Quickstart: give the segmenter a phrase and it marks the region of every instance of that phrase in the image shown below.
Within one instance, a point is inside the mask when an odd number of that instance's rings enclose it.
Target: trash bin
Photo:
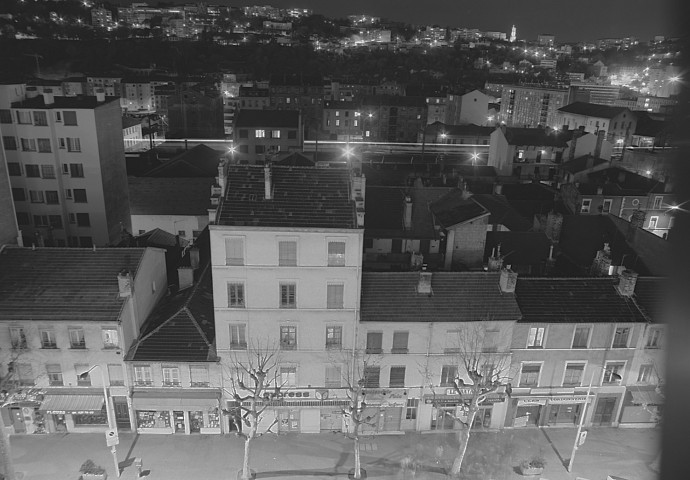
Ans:
[[[142,458],[138,457],[137,456],[134,460],[134,465],[137,470],[137,477],[141,477],[142,476],[143,466],[143,462]]]

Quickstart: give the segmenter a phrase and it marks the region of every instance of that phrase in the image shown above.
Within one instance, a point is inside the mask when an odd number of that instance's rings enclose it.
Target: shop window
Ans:
[[[389,388],[403,388],[405,385],[405,366],[394,366],[390,368]]]
[[[382,338],[383,332],[367,332],[366,353],[369,354],[378,354],[382,353]]]
[[[48,380],[50,386],[64,386],[63,378],[60,364],[46,364],[46,369]]]
[[[170,411],[136,411],[137,419],[137,427],[142,429],[153,428],[170,428]]]
[[[365,366],[363,372],[364,388],[379,388],[380,384],[380,366]]]
[[[342,309],[344,306],[344,284],[327,284],[327,309]]]
[[[413,398],[408,398],[406,403],[406,407],[405,420],[414,420],[417,418],[417,414],[419,402],[419,399]]]
[[[446,387],[455,385],[455,381],[458,375],[457,366],[449,365],[444,365],[442,368],[440,382],[440,386],[446,386]]]
[[[326,327],[326,350],[340,350],[342,346],[342,328],[343,327],[339,326]]]
[[[341,374],[341,366],[326,366],[325,373],[325,388],[340,388],[342,379]]]
[[[190,369],[191,387],[208,387],[210,384],[208,367],[205,365],[191,365]]]
[[[523,364],[522,366],[519,384],[520,387],[533,387],[538,386],[539,377],[541,365],[539,364]]]
[[[108,425],[107,414],[104,406],[100,413],[92,414],[72,414],[73,420],[75,425]]]
[[[393,334],[393,344],[392,348],[391,353],[400,354],[404,354],[408,352],[408,345],[409,331],[395,331]]]

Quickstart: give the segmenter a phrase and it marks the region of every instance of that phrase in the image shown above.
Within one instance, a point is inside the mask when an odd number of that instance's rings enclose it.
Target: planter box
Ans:
[[[528,468],[520,467],[521,474],[524,476],[539,475],[543,473],[543,467],[530,467]]]

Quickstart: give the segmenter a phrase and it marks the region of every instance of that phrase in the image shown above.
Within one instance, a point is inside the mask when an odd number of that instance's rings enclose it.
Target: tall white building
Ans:
[[[511,44],[512,43],[516,41],[516,28],[514,24],[511,29],[510,40]]]
[[[18,223],[26,246],[104,246],[119,243],[124,228],[131,232],[120,103],[118,98],[107,97],[100,92],[94,97],[65,97],[55,96],[47,90],[40,94],[34,88],[22,84],[0,85],[0,130]]]

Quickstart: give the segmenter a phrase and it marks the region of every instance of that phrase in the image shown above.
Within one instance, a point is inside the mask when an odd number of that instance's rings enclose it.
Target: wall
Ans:
[[[462,265],[466,268],[474,269],[483,267],[483,259],[489,215],[487,214],[479,219],[473,220],[452,228],[454,233],[452,257],[452,265]]]
[[[508,147],[508,142],[501,128],[497,128],[490,136],[490,142],[488,166],[492,166],[495,167],[499,175],[512,175],[512,156],[509,156]]]
[[[0,144],[0,246],[6,244],[17,244],[19,233],[16,216],[7,167],[5,159],[4,147]]]
[[[488,117],[488,96],[477,90],[475,90],[462,96],[460,109],[459,124],[463,124],[488,125],[487,115]]]

